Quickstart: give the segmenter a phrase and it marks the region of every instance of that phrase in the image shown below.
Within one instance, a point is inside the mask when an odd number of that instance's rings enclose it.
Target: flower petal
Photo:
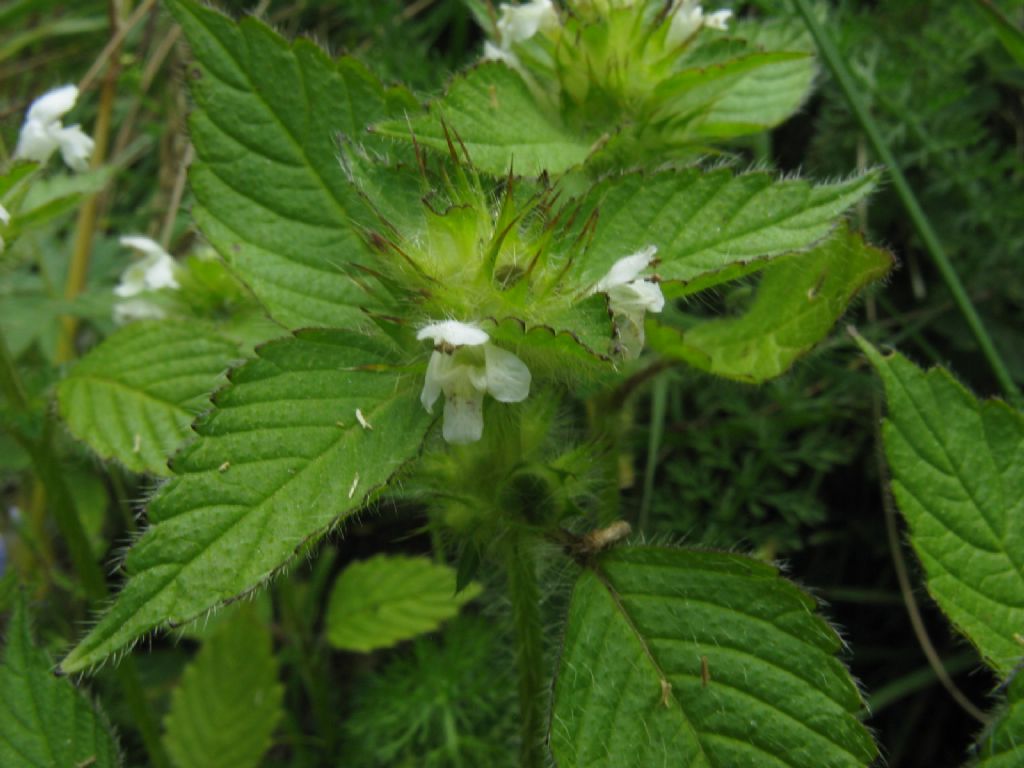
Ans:
[[[119,238],[119,242],[122,246],[136,250],[146,255],[168,255],[164,249],[155,241],[148,237],[140,235],[128,235]]]
[[[728,21],[732,15],[732,10],[723,9],[712,13],[704,19],[704,25],[709,28],[725,31],[728,29]]]
[[[78,125],[72,126],[55,130],[55,137],[59,145],[64,163],[77,172],[83,172],[89,168],[89,160],[94,148],[94,140],[83,132]]]
[[[58,140],[49,129],[41,122],[29,120],[23,125],[15,151],[14,157],[38,162],[44,164],[58,147]]]
[[[0,223],[6,225],[10,223],[10,215],[6,208],[2,205],[0,205]]]
[[[26,122],[53,123],[73,108],[78,96],[78,88],[74,85],[66,85],[47,92],[32,103],[27,115]]]
[[[501,16],[497,23],[497,27],[502,47],[506,49],[513,44],[531,39],[540,29],[558,26],[558,16],[551,0],[533,0],[521,5],[501,4]]]
[[[158,255],[148,256],[141,263],[145,269],[144,280],[147,290],[176,289],[180,287],[175,277],[176,263],[172,257],[165,253]]]
[[[447,396],[444,409],[444,420],[442,434],[446,442],[453,444],[466,444],[478,441],[482,437],[483,427],[483,392],[472,389],[467,392],[453,392]]]
[[[431,339],[436,345],[443,343],[456,347],[463,346],[475,346],[486,343],[490,338],[487,333],[475,325],[452,320],[448,320],[426,325],[417,334],[417,340]]]
[[[508,403],[524,401],[528,396],[532,377],[528,368],[515,354],[490,344],[484,347],[486,367],[487,392],[498,401]]]
[[[433,405],[441,393],[446,359],[450,362],[450,355],[436,351],[433,352],[429,361],[420,398],[422,404],[428,413],[432,413]]]
[[[640,279],[624,285],[616,286],[607,292],[609,299],[609,306],[614,314],[622,314],[633,317],[638,317],[642,322],[643,314],[648,311],[657,313],[663,310],[665,302],[664,296],[659,285],[653,281]]]
[[[626,284],[636,279],[639,275],[653,260],[657,251],[657,246],[650,245],[637,252],[621,258],[615,262],[609,271],[595,286],[591,293],[607,292],[613,287]]]

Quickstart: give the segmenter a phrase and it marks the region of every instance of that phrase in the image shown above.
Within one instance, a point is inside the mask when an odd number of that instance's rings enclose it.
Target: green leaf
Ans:
[[[698,122],[695,132],[708,138],[742,135],[776,126],[795,113],[811,93],[816,69],[813,44],[802,24],[772,23],[759,19],[754,22],[739,22],[734,33],[743,36],[750,46],[765,51],[760,55],[766,63],[742,74],[710,107]]]
[[[189,174],[198,203],[194,215],[205,235],[279,322],[289,327],[312,326],[351,327],[364,321],[358,308],[368,302],[364,290],[346,274],[345,265],[365,259],[367,251],[355,223],[370,215],[356,189],[349,183],[339,161],[339,134],[360,139],[366,124],[389,114],[389,97],[381,85],[360,63],[348,57],[334,61],[307,39],[289,44],[256,19],[248,17],[237,23],[191,0],[173,0],[169,5],[190,44],[195,60],[186,71],[197,106],[189,121],[198,159]]]
[[[1024,676],[1018,675],[1009,686],[1007,693],[1007,699],[994,721],[979,740],[977,761],[972,763],[973,768],[1016,768],[1024,762]]]
[[[278,670],[267,625],[250,606],[246,605],[215,631],[203,644],[199,652],[185,670],[180,686],[174,690],[165,724],[164,744],[176,768],[256,768],[270,745],[274,730],[282,716],[283,689],[277,678]]]
[[[814,72],[813,59],[809,53],[775,51],[749,53],[709,67],[686,69],[660,83],[654,97],[661,102],[659,108],[675,141],[718,140],[757,132],[778,124],[792,113],[808,94]]]
[[[419,144],[448,153],[444,124],[449,126],[452,141],[457,147],[460,140],[477,169],[495,175],[507,174],[511,168],[517,173],[534,177],[545,171],[558,174],[582,163],[590,153],[595,137],[588,140],[565,127],[556,116],[545,111],[520,75],[501,62],[485,62],[465,73],[456,76],[444,97],[431,105],[429,113],[407,121],[403,119],[378,123],[372,129],[381,135],[408,140],[414,138]]]
[[[480,593],[479,586],[472,583],[456,595],[456,575],[454,570],[444,564],[437,564],[424,557],[378,555],[368,560],[350,565],[338,578],[331,593],[326,618],[328,640],[337,648],[353,651],[366,652],[388,647],[438,629],[443,622],[457,615],[461,606]]]
[[[878,177],[872,172],[843,182],[816,186],[799,179],[778,180],[766,173],[733,174],[728,168],[707,172],[693,168],[649,174],[636,173],[609,179],[595,186],[583,199],[576,226],[580,230],[595,210],[599,216],[587,256],[574,265],[575,277],[582,285],[593,285],[620,258],[653,244],[658,247],[657,273],[665,280],[685,283],[674,295],[689,294],[763,268],[767,259],[812,246],[831,232],[840,214],[870,193]]]
[[[924,372],[898,354],[884,356],[859,337],[859,344],[884,381],[889,411],[884,426],[884,440],[896,501],[909,525],[911,542],[923,566],[929,592],[953,623],[976,645],[984,659],[999,673],[1006,676],[1019,662],[1024,650],[1014,637],[1024,629],[1024,416],[999,400],[979,402],[943,368]]]
[[[747,382],[762,382],[782,374],[801,356],[827,335],[859,290],[888,273],[893,263],[890,253],[867,246],[860,236],[845,228],[812,251],[780,257],[768,266],[752,306],[740,317],[710,320],[684,332],[660,325],[653,326],[648,336],[649,346],[664,355],[681,359],[711,373]]]
[[[80,765],[95,768],[111,768],[121,765],[119,750],[104,714],[67,680],[54,677],[47,654],[33,645],[24,598],[17,598],[7,628],[3,664],[0,668],[0,765],[23,768],[73,768]]]
[[[336,523],[355,512],[418,451],[432,419],[418,401],[423,369],[406,369],[391,347],[375,337],[340,331],[305,331],[259,347],[256,358],[231,373],[231,384],[214,396],[215,407],[192,427],[199,437],[173,461],[174,477],[162,487],[148,509],[151,527],[129,552],[124,563],[129,580],[108,612],[60,665],[66,673],[89,668],[158,626],[183,623],[263,583]],[[359,425],[357,408],[369,426]]]
[[[815,601],[766,564],[737,555],[653,547],[623,547],[598,556],[581,575],[574,587],[554,695],[551,744],[558,765],[625,768],[659,765],[734,768],[842,768],[870,765],[878,754],[870,736],[855,716],[864,707],[854,682],[834,654],[843,647],[840,638],[815,612]]]
[[[58,387],[58,399],[61,415],[74,435],[85,442],[102,458],[117,460],[133,471],[169,475],[167,460],[189,435],[189,425],[199,413],[209,407],[208,395],[225,382],[224,375],[230,365],[241,356],[239,346],[225,339],[202,323],[179,321],[149,321],[130,324],[110,336],[82,359]]]

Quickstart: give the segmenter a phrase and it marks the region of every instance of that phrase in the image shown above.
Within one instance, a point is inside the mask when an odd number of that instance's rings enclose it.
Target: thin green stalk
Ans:
[[[546,762],[544,746],[545,685],[544,678],[544,651],[539,588],[536,575],[536,561],[528,538],[522,534],[513,533],[513,538],[507,547],[506,558],[507,589],[511,605],[516,644],[520,714],[520,765],[524,768],[542,768]]]
[[[657,466],[657,461],[663,438],[668,395],[668,377],[663,375],[655,379],[652,391],[648,446],[643,486],[643,492],[638,522],[638,528],[641,533],[648,533],[650,513],[654,492],[654,483]]]
[[[794,6],[802,17],[821,54],[878,157],[888,168],[893,185],[926,249],[933,260],[954,300],[964,317],[1007,398],[1016,405],[1021,405],[1021,394],[950,261],[939,238],[913,192],[876,124],[861,98],[852,73],[828,33],[817,20],[808,0],[793,0]]]

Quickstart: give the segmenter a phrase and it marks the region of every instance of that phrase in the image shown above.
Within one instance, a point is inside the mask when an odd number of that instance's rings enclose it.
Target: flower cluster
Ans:
[[[74,85],[67,85],[48,92],[33,102],[30,107],[21,130],[14,157],[46,163],[58,147],[65,163],[74,170],[80,172],[86,170],[94,147],[94,141],[77,125],[64,127],[60,119],[74,107],[79,91]]]
[[[500,402],[509,403],[521,402],[528,396],[532,377],[525,364],[514,354],[491,344],[489,335],[477,326],[448,319],[425,326],[416,334],[419,340],[431,339],[435,346],[428,365],[420,400],[429,414],[441,393],[445,396],[443,436],[448,443],[465,444],[479,441],[483,431],[483,398],[487,393]]]

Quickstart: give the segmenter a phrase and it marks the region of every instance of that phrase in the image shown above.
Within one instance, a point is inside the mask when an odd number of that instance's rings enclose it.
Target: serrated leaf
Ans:
[[[810,95],[816,71],[813,42],[809,38],[802,24],[772,23],[760,19],[755,22],[742,22],[736,25],[736,33],[744,37],[750,46],[768,52],[786,52],[786,54],[744,73],[708,109],[694,129],[698,134],[709,138],[741,135],[776,126],[792,115]]]
[[[834,654],[842,647],[841,639],[815,612],[815,601],[764,563],[737,555],[653,547],[627,547],[600,555],[579,577],[572,596],[554,695],[551,744],[558,765],[625,768],[664,765],[721,768],[829,768],[869,766],[878,754],[870,736],[855,716],[864,707],[855,684]]]
[[[169,4],[189,43],[196,61],[187,68],[197,108],[190,117],[191,136],[198,155],[189,175],[198,203],[194,216],[207,237],[279,322],[289,327],[314,326],[351,327],[364,321],[358,308],[368,302],[367,294],[348,277],[342,265],[365,258],[366,248],[354,223],[369,214],[356,190],[349,184],[339,161],[338,136],[365,137],[364,125],[388,115],[392,101],[380,83],[358,61],[345,57],[334,61],[307,39],[289,44],[251,16],[237,23],[191,0],[176,0]]]
[[[710,67],[683,70],[660,84],[655,94],[674,141],[719,140],[757,132],[776,125],[791,114],[807,95],[814,73],[813,58],[809,53],[780,51],[747,53]]]
[[[927,589],[948,617],[977,647],[986,661],[999,673],[1006,676],[1021,660],[1024,650],[1015,638],[1024,629],[1024,415],[998,400],[980,402],[940,367],[925,373],[899,354],[883,356],[862,338],[857,341],[884,381],[889,413],[884,425],[884,442],[897,504],[909,524],[910,540],[925,570]]]
[[[78,362],[58,388],[58,399],[61,415],[74,435],[85,442],[102,458],[119,461],[133,471],[169,475],[167,460],[189,435],[189,425],[199,413],[209,407],[209,395],[222,384],[228,367],[241,356],[239,346],[216,333],[203,323],[182,321],[147,321],[130,324],[114,333]]]
[[[707,172],[691,169],[650,174],[637,173],[604,181],[593,188],[585,197],[576,221],[585,222],[595,209],[599,214],[588,255],[574,266],[574,277],[581,285],[593,285],[620,258],[653,244],[658,247],[656,272],[665,280],[685,283],[674,295],[689,294],[763,268],[769,258],[812,246],[831,232],[839,215],[870,193],[878,177],[870,173],[834,184],[814,185],[799,179],[778,180],[766,173],[733,174],[728,168]]]
[[[194,659],[186,668],[180,686],[174,690],[165,724],[164,745],[176,768],[256,768],[271,744],[272,735],[282,716],[283,689],[277,678],[278,670],[267,625],[250,606],[245,606],[209,636]]]
[[[1024,676],[1018,675],[1009,686],[1006,700],[994,721],[979,740],[977,747],[977,760],[971,763],[973,768],[1016,768],[1024,763]]]
[[[455,616],[464,604],[479,594],[480,587],[472,582],[456,595],[456,572],[448,566],[435,563],[424,557],[378,555],[370,559],[349,565],[335,582],[329,601],[326,620],[328,641],[337,648],[350,651],[367,652],[388,647],[438,629],[443,622]]]
[[[409,371],[390,345],[376,337],[340,331],[306,331],[259,347],[256,358],[231,373],[231,384],[214,397],[216,407],[192,427],[199,437],[174,459],[174,477],[162,487],[147,511],[152,525],[125,558],[128,581],[111,608],[61,664],[63,671],[72,672],[92,666],[160,625],[183,623],[235,596],[258,587],[331,526],[355,511],[417,452],[432,420],[418,401],[423,369]],[[369,426],[360,426],[357,408]]]
[[[67,680],[54,677],[47,654],[33,645],[24,598],[17,598],[7,628],[3,664],[0,668],[0,765],[23,768],[73,768],[77,766],[96,768],[113,768],[121,765],[119,750],[104,714]]]
[[[762,382],[782,374],[800,357],[826,336],[859,290],[884,276],[892,266],[892,257],[884,251],[868,246],[859,235],[845,228],[824,243],[807,252],[781,257],[767,268],[752,306],[742,316],[708,321],[683,332],[664,326],[653,326],[648,336],[648,346],[664,355],[681,359],[711,373],[747,382]]]
[[[502,175],[513,169],[517,173],[533,177],[543,172],[560,173],[582,163],[588,156],[597,137],[586,139],[561,124],[555,116],[545,111],[519,74],[501,62],[485,62],[453,79],[445,96],[432,104],[429,113],[410,120],[384,121],[373,126],[374,132],[408,141],[414,137],[419,144],[444,152],[449,151],[443,125],[448,124],[452,141],[460,153],[459,140],[475,166],[486,173]]]

